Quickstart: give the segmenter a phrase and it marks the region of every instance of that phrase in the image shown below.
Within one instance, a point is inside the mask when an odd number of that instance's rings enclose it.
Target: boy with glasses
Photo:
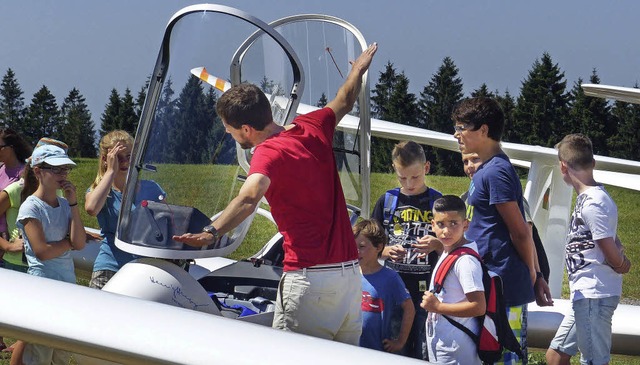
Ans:
[[[517,174],[506,154],[502,151],[500,143],[504,127],[504,114],[498,103],[490,98],[479,97],[462,100],[451,113],[455,131],[454,136],[458,141],[461,153],[476,153],[483,163],[482,167],[474,174],[469,188],[467,214],[470,224],[466,235],[467,239],[476,241],[480,254],[488,268],[503,278],[505,299],[511,326],[523,349],[525,358],[520,360],[514,353],[505,352],[503,359],[504,363],[526,363],[526,333],[527,304],[535,299],[539,305],[552,305],[550,291],[538,267],[533,240],[524,218],[522,187]]]

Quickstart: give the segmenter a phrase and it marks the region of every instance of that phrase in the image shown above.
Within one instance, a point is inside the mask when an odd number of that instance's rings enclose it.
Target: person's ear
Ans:
[[[425,164],[425,175],[429,174],[430,168],[430,163],[428,160]]]
[[[244,123],[241,127],[241,128],[246,135],[252,135],[255,130],[254,128],[249,125],[245,124]]]
[[[566,162],[562,161],[560,161],[560,169],[561,173],[565,174],[567,173],[568,169]]]
[[[482,124],[480,128],[480,130],[483,136],[488,136],[488,132],[489,128],[487,124]]]

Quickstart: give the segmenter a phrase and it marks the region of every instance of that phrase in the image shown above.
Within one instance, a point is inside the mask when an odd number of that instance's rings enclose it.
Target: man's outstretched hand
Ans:
[[[363,75],[367,71],[376,52],[378,47],[377,42],[374,42],[365,50],[363,52],[355,61],[350,61],[353,71],[358,71],[359,75]]]
[[[210,245],[210,244],[214,243],[214,236],[207,232],[202,232],[198,233],[186,233],[179,236],[173,236],[172,239],[177,242],[181,242],[190,246],[199,248]]]

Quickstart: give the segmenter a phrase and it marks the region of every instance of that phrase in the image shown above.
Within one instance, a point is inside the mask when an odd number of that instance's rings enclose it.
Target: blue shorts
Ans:
[[[575,325],[575,318],[572,308],[568,313],[566,313],[554,337],[548,348],[561,352],[570,356],[573,356],[577,354],[578,348],[577,337]]]
[[[600,364],[609,363],[610,359],[611,339],[611,335],[612,331],[611,327],[613,314],[621,297],[615,296],[606,298],[592,299],[581,299],[573,302],[574,315],[576,319],[576,329],[577,333],[578,347],[581,353],[581,364]]]

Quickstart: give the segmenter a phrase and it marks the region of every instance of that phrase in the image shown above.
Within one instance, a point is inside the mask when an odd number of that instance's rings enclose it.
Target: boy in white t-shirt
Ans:
[[[481,264],[476,258],[470,255],[462,255],[456,261],[443,283],[442,289],[439,293],[435,294],[430,291],[425,292],[421,306],[428,312],[427,323],[427,344],[430,362],[440,364],[481,364],[475,344],[471,337],[450,323],[443,315],[447,316],[466,327],[477,334],[480,330],[478,321],[474,317],[484,314],[486,309],[486,304],[482,279],[483,275]],[[470,242],[465,239],[464,235],[469,223],[466,217],[466,206],[463,200],[453,195],[446,195],[434,201],[432,226],[437,238],[442,242],[444,251],[437,263],[433,272],[436,272],[446,256],[458,247],[470,247],[477,252],[476,242]],[[434,290],[434,274],[431,279],[430,290]]]
[[[566,135],[556,146],[560,163],[560,168],[564,181],[575,189],[577,196],[565,249],[565,259],[569,279],[572,313],[566,315],[549,347],[546,355],[548,364],[569,364],[570,357],[581,351],[581,364],[606,364],[610,361],[611,338],[611,321],[613,313],[619,302],[622,290],[622,274],[627,273],[631,265],[623,250],[616,233],[618,216],[617,207],[602,185],[597,183],[593,177],[594,161],[591,142],[587,136],[579,134]]]

